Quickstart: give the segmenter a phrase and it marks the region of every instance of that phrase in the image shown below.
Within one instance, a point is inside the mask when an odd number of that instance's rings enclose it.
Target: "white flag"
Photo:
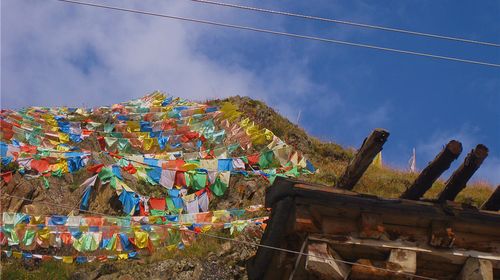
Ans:
[[[416,172],[416,150],[417,149],[413,148],[413,153],[409,161],[409,166],[410,172]]]

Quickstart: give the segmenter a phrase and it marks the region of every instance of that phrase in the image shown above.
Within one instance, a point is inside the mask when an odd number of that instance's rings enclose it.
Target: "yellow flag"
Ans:
[[[381,168],[383,166],[382,159],[382,152],[379,152],[374,159],[372,163],[375,166]]]
[[[143,231],[134,231],[135,237],[135,244],[138,248],[142,248],[141,249],[146,247],[148,243],[148,233]]]
[[[61,151],[66,152],[70,150],[71,149],[67,146],[57,145],[56,148],[57,151]]]
[[[41,224],[45,223],[45,217],[43,216],[31,216],[30,220],[30,224]]]
[[[194,163],[187,163],[183,165],[183,168],[188,171],[191,170],[195,170],[193,169],[199,168],[198,164]]]
[[[64,159],[64,161],[54,164],[50,165],[50,170],[54,172],[55,171],[61,170],[63,174],[64,173],[68,173],[69,171],[68,166],[66,161]]]
[[[157,221],[161,221],[161,217],[157,216],[149,216],[149,218],[148,219],[151,224],[155,224]]]
[[[210,231],[210,230],[212,227],[212,225],[206,225],[201,228],[201,232],[204,233]]]
[[[266,140],[270,141],[273,140],[274,136],[273,132],[267,129],[264,129],[264,134],[266,138]]]
[[[246,127],[250,125],[250,119],[248,118],[246,118],[240,121],[240,126],[242,127]]]
[[[80,229],[80,231],[85,232],[87,232],[89,230],[89,226],[83,225],[79,227]]]
[[[153,145],[153,139],[149,138],[150,139],[144,139],[143,144],[143,149],[147,151],[151,149]]]
[[[48,114],[45,114],[41,116],[43,117],[41,118],[45,119],[46,123],[50,126],[58,128],[58,124],[57,122],[52,115]]]
[[[63,143],[69,142],[69,135],[65,133],[59,132],[58,135],[59,137],[59,141]]]
[[[177,245],[175,244],[171,245],[169,245],[167,246],[167,250],[170,251],[175,250],[177,247]]]
[[[127,124],[127,131],[130,132],[139,132],[140,130],[140,126],[139,122],[135,121],[128,121],[126,122]]]
[[[44,228],[44,229],[38,231],[37,234],[39,240],[43,242],[44,241],[48,241],[50,237],[50,232],[48,228]]]
[[[223,114],[223,118],[232,121],[238,118],[241,114],[241,112],[238,112],[238,107],[229,102],[224,102],[220,109],[220,110]]]

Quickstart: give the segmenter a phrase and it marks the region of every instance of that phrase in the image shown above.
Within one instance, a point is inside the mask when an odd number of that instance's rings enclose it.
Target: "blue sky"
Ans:
[[[494,184],[500,184],[500,70],[495,68],[288,38],[161,19],[65,4],[50,0],[7,0],[1,2],[1,60],[1,108],[16,108],[33,105],[97,106],[135,98],[157,89],[179,96],[201,101],[212,98],[241,94],[263,100],[294,121],[301,109],[300,125],[310,133],[324,140],[337,142],[346,146],[358,147],[365,136],[375,127],[384,127],[392,133],[383,153],[384,161],[391,166],[405,169],[413,146],[417,151],[417,166],[422,169],[450,139],[457,139],[464,144],[464,153],[452,167],[456,168],[475,144],[482,143],[490,147],[490,155],[473,179],[485,179]],[[486,41],[500,42],[500,2],[496,1],[410,1],[226,1],[229,2],[300,13]],[[500,63],[500,48],[473,45],[276,16],[212,6],[181,0],[166,0],[122,1],[110,0],[96,2],[169,14],[178,15],[409,50]]]

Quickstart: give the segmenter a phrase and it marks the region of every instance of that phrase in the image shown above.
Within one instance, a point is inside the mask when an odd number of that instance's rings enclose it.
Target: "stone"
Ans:
[[[320,279],[332,279],[339,280],[346,279],[349,274],[350,268],[345,264],[340,262],[336,262],[335,259],[341,260],[341,257],[334,251],[329,248],[327,243],[323,242],[316,242],[308,244],[308,255],[306,258],[306,269],[316,275]]]
[[[493,272],[492,263],[489,261],[476,258],[469,258],[465,263],[460,274],[457,279],[460,280],[493,280]]]
[[[417,265],[417,255],[415,251],[412,251],[400,249],[392,249],[388,261],[392,263],[395,263],[400,265],[402,269],[402,271],[409,273],[414,274],[416,273]]]

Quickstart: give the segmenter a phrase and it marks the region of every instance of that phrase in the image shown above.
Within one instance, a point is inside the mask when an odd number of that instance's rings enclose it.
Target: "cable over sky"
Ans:
[[[72,0],[54,0],[57,1],[72,4],[118,11],[171,19],[179,20],[209,25],[229,28],[250,31],[294,38],[310,40],[344,45],[383,51],[431,58],[479,65],[500,68],[500,64],[489,62],[479,61],[447,56],[411,51],[366,44],[326,38],[279,31],[225,23],[178,16],[133,9],[119,7]]]
[[[393,32],[406,34],[410,35],[426,37],[447,40],[458,42],[468,43],[496,47],[500,47],[498,43],[469,39],[450,36],[421,32],[398,28],[388,27],[355,22],[351,21],[328,18],[295,13],[290,12],[266,9],[255,7],[234,4],[214,1],[206,0],[187,0],[189,1],[220,6],[234,8],[251,11],[293,17],[309,20],[313,20],[325,22],[341,24],[364,28]]]

